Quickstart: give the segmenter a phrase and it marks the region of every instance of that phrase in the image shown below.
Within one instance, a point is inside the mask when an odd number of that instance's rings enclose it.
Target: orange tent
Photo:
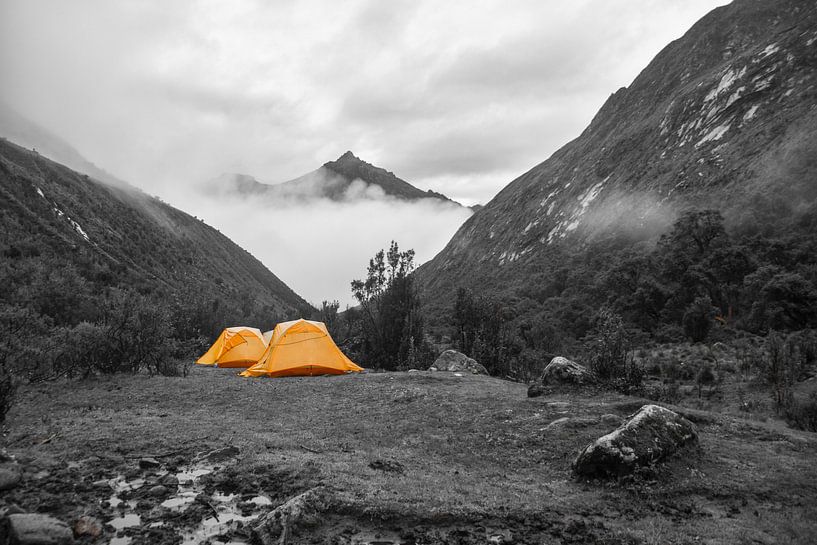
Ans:
[[[331,338],[325,325],[321,322],[300,319],[292,321],[280,323],[274,328],[272,337],[267,348],[256,364],[241,373],[241,376],[249,377],[268,376],[273,377],[296,376],[308,376],[330,374],[343,374],[347,372],[358,372],[364,370],[344,355]]]
[[[207,365],[213,365],[226,368],[246,368],[255,364],[264,352],[266,345],[263,334],[256,328],[239,326],[225,329],[206,353],[197,360],[196,364]]]

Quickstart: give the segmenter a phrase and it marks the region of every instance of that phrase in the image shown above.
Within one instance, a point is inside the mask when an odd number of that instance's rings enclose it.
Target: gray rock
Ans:
[[[613,426],[619,426],[622,422],[622,418],[617,415],[608,413],[601,415],[599,419],[602,423]]]
[[[278,545],[288,543],[291,537],[298,535],[299,533],[308,534],[310,528],[318,526],[323,520],[323,514],[329,507],[329,501],[327,491],[322,487],[316,487],[290,499],[285,503],[260,518],[252,527],[252,531],[256,539],[264,545]]]
[[[159,461],[154,458],[146,457],[139,460],[138,464],[141,469],[150,469],[159,467],[161,465]]]
[[[544,385],[540,382],[534,382],[528,387],[527,394],[528,398],[538,397],[544,395],[545,391]]]
[[[578,384],[576,385],[589,384],[595,382],[595,378],[592,372],[585,367],[564,357],[558,356],[553,358],[545,368],[539,380],[543,385],[564,384]]]
[[[620,476],[633,472],[638,466],[645,466],[662,460],[684,447],[698,444],[698,436],[694,424],[672,411],[656,405],[645,405],[622,425],[612,432],[598,439],[583,449],[573,463],[573,471],[580,476]]]
[[[199,459],[212,462],[219,462],[234,459],[241,451],[236,447],[231,445],[223,448],[214,450],[204,454]]]
[[[434,371],[469,372],[473,374],[477,374],[488,375],[487,369],[475,360],[455,350],[447,350],[441,353],[429,370]]]
[[[7,463],[0,466],[0,491],[12,489],[18,485],[22,478],[22,472],[17,464]]]
[[[95,539],[101,536],[102,532],[102,525],[100,521],[93,517],[87,516],[82,516],[75,522],[73,532],[75,537],[79,538],[86,536]]]
[[[169,492],[168,488],[162,485],[155,485],[148,490],[148,495],[155,497],[162,497],[166,496]]]
[[[159,483],[171,489],[176,489],[179,485],[179,479],[175,475],[171,474],[167,474],[160,479]]]
[[[28,513],[24,514],[13,514],[8,516],[9,545],[61,545],[73,543],[73,535],[71,529],[63,522],[47,515]]]

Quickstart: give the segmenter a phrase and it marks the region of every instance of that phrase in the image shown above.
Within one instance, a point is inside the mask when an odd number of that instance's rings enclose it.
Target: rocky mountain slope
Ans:
[[[41,262],[41,268],[76,268],[84,278],[100,289],[110,286],[122,286],[145,293],[175,295],[190,293],[205,297],[231,299],[241,293],[283,317],[309,305],[253,257],[215,229],[195,218],[129,186],[106,184],[47,159],[36,152],[25,149],[0,138],[0,248],[12,271],[16,261],[31,260]]]
[[[444,195],[430,190],[424,191],[397,177],[391,172],[368,163],[355,156],[350,150],[334,161],[328,162],[316,170],[290,181],[273,185],[260,182],[253,177],[245,174],[224,174],[208,184],[222,194],[233,192],[244,195],[274,199],[291,199],[306,200],[316,198],[323,198],[339,201],[359,197],[380,198],[385,196],[410,201],[432,198],[455,204],[459,204]]]
[[[737,0],[731,4],[711,11],[681,38],[666,46],[628,87],[620,89],[609,98],[583,133],[543,162],[510,183],[492,201],[466,221],[443,251],[417,271],[431,309],[449,308],[456,287],[463,286],[513,296],[532,283],[539,283],[544,291],[557,282],[548,271],[570,259],[592,260],[597,249],[634,248],[634,244],[655,241],[683,211],[693,208],[718,208],[729,231],[744,233],[815,232],[817,163],[817,4],[804,1]]]

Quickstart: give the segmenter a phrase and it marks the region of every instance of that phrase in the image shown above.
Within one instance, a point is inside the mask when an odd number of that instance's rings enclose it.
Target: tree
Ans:
[[[706,339],[711,328],[714,317],[714,310],[710,298],[705,296],[696,298],[690,306],[685,311],[682,321],[685,334],[689,337],[692,342],[700,342]]]
[[[352,293],[361,306],[363,317],[362,329],[363,341],[361,358],[365,364],[386,369],[401,369],[416,365],[426,351],[419,295],[411,273],[414,267],[414,250],[401,252],[396,242],[392,241],[388,251],[379,250],[369,262],[366,280],[352,280],[351,285]]]

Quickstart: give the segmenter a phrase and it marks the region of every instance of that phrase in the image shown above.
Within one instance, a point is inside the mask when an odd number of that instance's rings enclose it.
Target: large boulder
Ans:
[[[564,384],[575,384],[579,385],[592,383],[596,381],[593,373],[584,366],[577,363],[564,357],[558,356],[553,358],[543,371],[539,379],[541,383],[545,385]]]
[[[591,384],[595,382],[595,377],[592,372],[585,367],[573,361],[563,357],[558,356],[551,359],[550,363],[546,366],[539,378],[530,385],[527,393],[528,397],[538,397],[544,395],[547,391],[546,387],[554,385],[580,385]]]
[[[8,544],[13,545],[61,545],[73,543],[73,533],[69,527],[61,521],[49,516],[40,514],[24,513],[26,514],[12,514],[8,516]]]
[[[573,471],[580,476],[593,477],[598,476],[602,477],[619,476],[633,472],[638,466],[645,466],[662,460],[684,447],[697,444],[698,438],[695,425],[671,410],[655,405],[645,405],[614,431],[598,439],[583,449],[573,463]]]
[[[449,349],[441,353],[429,370],[436,371],[469,372],[473,374],[480,374],[487,375],[489,374],[486,368],[475,360],[458,351]]]
[[[292,498],[272,511],[261,517],[252,527],[252,531],[257,541],[263,545],[286,545],[292,537],[302,534],[308,534],[310,530],[323,522],[323,513],[328,509],[329,503],[327,490],[322,487],[316,487]]]

